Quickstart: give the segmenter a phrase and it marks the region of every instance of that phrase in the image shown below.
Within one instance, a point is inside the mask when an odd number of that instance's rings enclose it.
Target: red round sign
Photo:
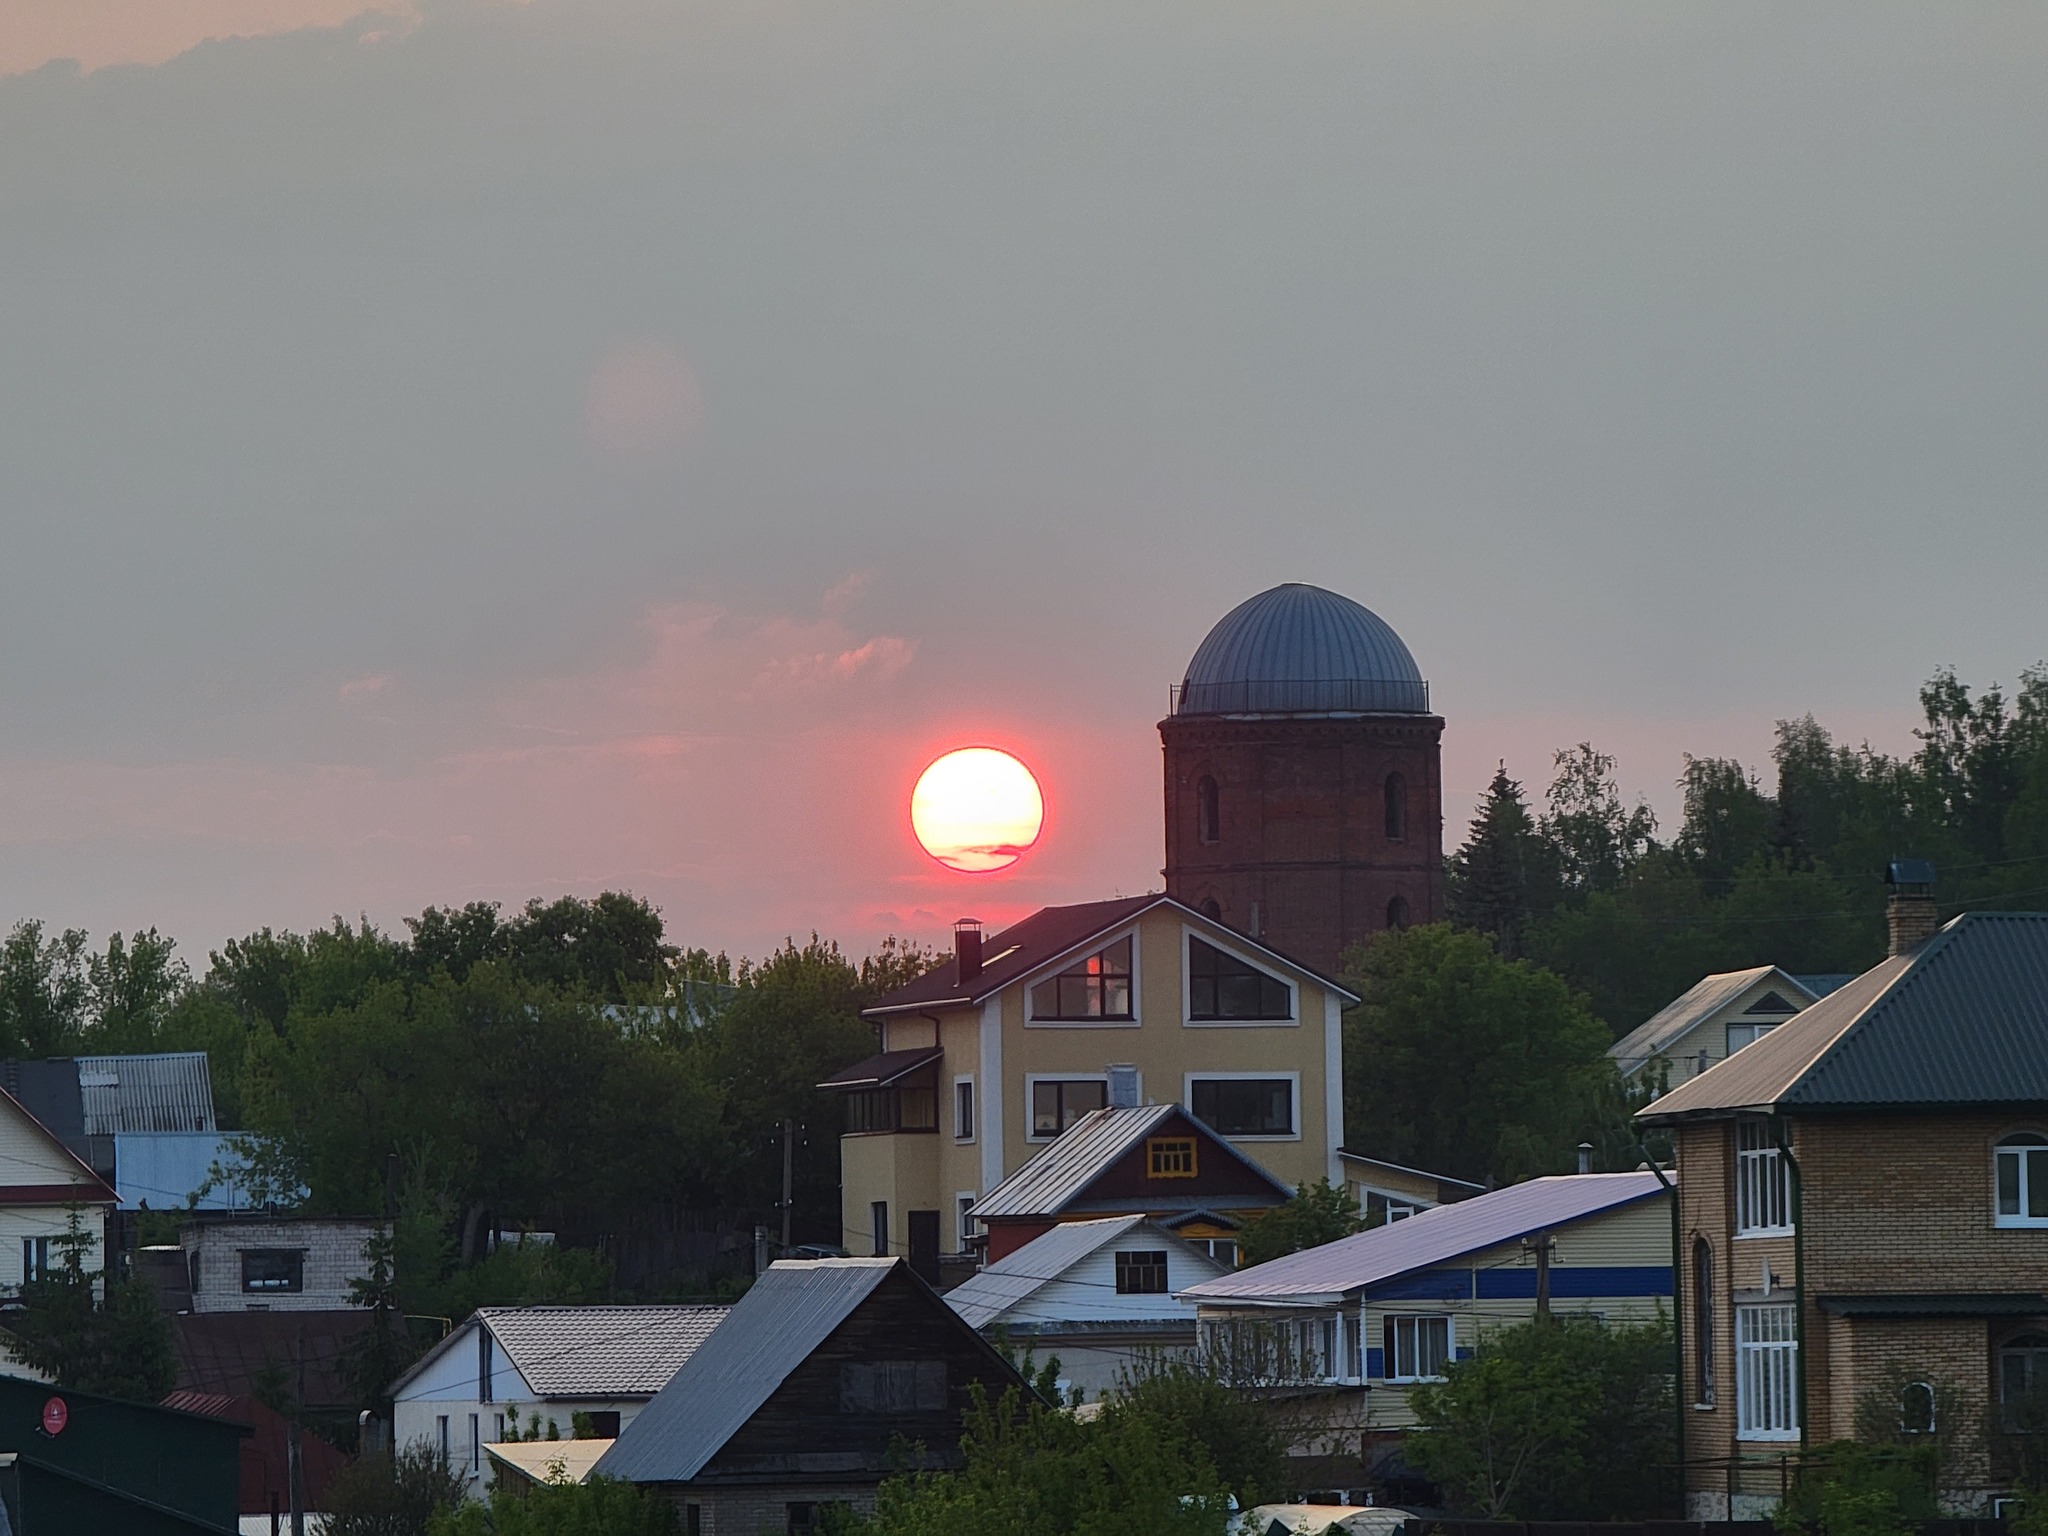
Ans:
[[[44,1404],[41,1415],[41,1421],[44,1432],[52,1437],[62,1432],[68,1423],[68,1407],[61,1397],[52,1397]]]

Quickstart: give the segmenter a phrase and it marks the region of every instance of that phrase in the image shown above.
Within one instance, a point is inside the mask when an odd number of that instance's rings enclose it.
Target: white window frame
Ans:
[[[1734,1020],[1724,1025],[1724,1044],[1725,1056],[1731,1056],[1760,1039],[1778,1026],[1782,1020],[1765,1021],[1747,1020]],[[1736,1031],[1748,1031],[1748,1037],[1739,1045],[1735,1042]]]
[[[1084,1071],[1026,1073],[1023,1085],[1023,1125],[1027,1142],[1040,1145],[1050,1144],[1060,1133],[1040,1134],[1035,1131],[1034,1100],[1035,1085],[1042,1081],[1071,1082],[1097,1081],[1102,1084],[1104,1106],[1109,1107],[1109,1074]],[[1142,1103],[1142,1074],[1140,1084],[1140,1102]]]
[[[1445,1380],[1441,1375],[1400,1374],[1398,1359],[1400,1336],[1404,1323],[1413,1338],[1412,1349],[1414,1362],[1419,1365],[1421,1353],[1417,1331],[1422,1323],[1443,1322],[1445,1330],[1444,1363],[1446,1367],[1456,1360],[1456,1315],[1439,1313],[1397,1313],[1387,1315],[1387,1322],[1391,1324],[1396,1346],[1393,1357],[1384,1360],[1385,1380],[1403,1384]]]
[[[1736,1189],[1736,1234],[1738,1238],[1784,1236],[1793,1234],[1790,1169],[1776,1143],[1771,1139],[1769,1123],[1759,1116],[1737,1120]]]
[[[1738,1440],[1778,1442],[1799,1440],[1798,1361],[1797,1320],[1793,1302],[1737,1305],[1735,1312],[1735,1362]]]
[[[1183,923],[1180,941],[1181,1023],[1187,1029],[1253,1029],[1298,1028],[1301,1023],[1301,990],[1299,984],[1283,975],[1272,965],[1264,963],[1222,939],[1219,934]],[[1288,992],[1289,1017],[1284,1019],[1240,1020],[1195,1019],[1192,1015],[1191,938],[1196,938],[1284,984]]]
[[[953,1077],[953,1138],[957,1144],[973,1144],[978,1138],[978,1117],[976,1113],[975,1078],[970,1073]],[[966,1124],[963,1131],[961,1109],[963,1101],[962,1088],[965,1088]]]
[[[979,1199],[978,1192],[971,1190],[955,1191],[956,1234],[957,1252],[964,1254],[969,1252],[974,1223],[968,1212]]]
[[[2031,1203],[2030,1153],[2040,1153],[2048,1161],[2048,1144],[2013,1142],[2011,1138],[2024,1133],[2011,1131],[1994,1147],[1992,1204],[1995,1227],[2013,1229],[2048,1228],[2048,1216],[2031,1216],[2026,1213]],[[2017,1211],[2009,1215],[2002,1210],[2000,1192],[2002,1165],[2008,1157],[2017,1163]]]
[[[1193,1115],[1193,1087],[1199,1081],[1285,1081],[1290,1084],[1293,1133],[1285,1135],[1257,1134],[1230,1134],[1216,1127],[1209,1128],[1234,1143],[1249,1142],[1298,1142],[1304,1139],[1301,1076],[1300,1071],[1205,1071],[1184,1073],[1183,1103]]]
[[[481,1430],[479,1413],[470,1413],[469,1418],[469,1477],[474,1478],[481,1474]]]
[[[1142,947],[1139,924],[1132,924],[1126,928],[1091,938],[1063,953],[1021,980],[1025,1028],[1050,1030],[1067,1029],[1087,1030],[1134,1029],[1140,1027],[1144,1016],[1142,990],[1143,974]],[[1130,940],[1132,948],[1131,977],[1131,1017],[1127,1019],[1040,1019],[1034,1014],[1033,991],[1038,984],[1126,938]]]

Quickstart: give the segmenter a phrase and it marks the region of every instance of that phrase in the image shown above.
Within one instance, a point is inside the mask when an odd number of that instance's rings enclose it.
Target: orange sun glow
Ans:
[[[1037,842],[1045,812],[1040,787],[1029,769],[1014,756],[992,747],[969,747],[947,752],[928,766],[918,780],[911,798],[911,823],[919,842],[932,857],[951,869],[983,874],[1008,867]]]

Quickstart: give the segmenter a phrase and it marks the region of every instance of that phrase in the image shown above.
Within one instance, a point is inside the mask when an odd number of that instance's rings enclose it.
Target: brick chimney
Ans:
[[[956,965],[956,980],[963,985],[981,976],[983,965],[983,929],[979,918],[965,917],[955,921],[954,930]]]
[[[1912,951],[1934,935],[1940,925],[1934,894],[1935,871],[1932,862],[1922,859],[1895,859],[1887,867],[1887,882],[1890,888],[1886,909],[1889,956],[1898,956]]]

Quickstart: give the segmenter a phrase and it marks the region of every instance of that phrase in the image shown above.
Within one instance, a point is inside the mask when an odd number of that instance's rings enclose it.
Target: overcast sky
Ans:
[[[1763,760],[1775,718],[1812,711],[1847,737],[1907,748],[1917,683],[1941,663],[1982,685],[2047,655],[2048,10],[2036,4],[1503,4],[1181,0],[963,5],[957,0],[425,0],[368,11],[346,0],[0,0],[0,919],[166,929],[194,954],[248,929],[624,886],[657,901],[679,940],[751,953],[814,927],[849,944],[1158,883],[1158,715],[1209,623],[1273,582],[1311,579],[1364,601],[1408,639],[1443,714],[1452,843],[1497,758],[1539,788],[1553,748],[1590,737],[1667,816],[1682,750]],[[907,837],[908,785],[934,752],[973,740],[1011,747],[1042,773],[1052,818],[1042,848],[995,884],[937,873]]]

